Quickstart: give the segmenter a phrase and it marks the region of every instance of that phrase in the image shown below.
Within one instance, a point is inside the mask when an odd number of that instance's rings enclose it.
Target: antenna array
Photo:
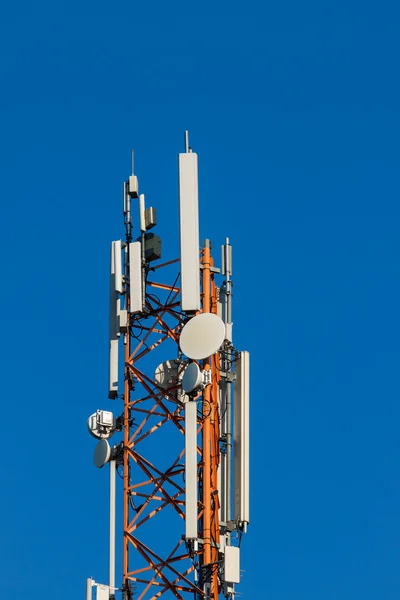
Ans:
[[[156,224],[155,208],[145,208],[145,197],[140,193],[132,155],[132,173],[123,185],[123,208],[126,240],[112,241],[110,275],[109,376],[108,398],[123,406],[117,418],[109,410],[98,410],[88,418],[89,432],[99,440],[95,452],[95,465],[100,468],[108,463],[110,467],[110,517],[109,580],[106,585],[87,579],[86,600],[109,600],[122,595],[122,600],[166,598],[216,600],[220,597],[233,598],[240,579],[240,542],[249,522],[249,353],[235,349],[232,338],[232,249],[228,237],[222,247],[222,269],[215,267],[209,239],[199,249],[198,184],[198,157],[191,149],[185,132],[185,153],[179,154],[179,191],[180,257],[161,263],[161,239],[150,231]],[[122,531],[122,578],[117,586],[115,580],[115,543],[116,515]],[[116,510],[116,471],[123,480],[122,511]],[[132,219],[132,207],[137,200],[138,224]],[[108,440],[114,435],[121,439],[112,448]]]

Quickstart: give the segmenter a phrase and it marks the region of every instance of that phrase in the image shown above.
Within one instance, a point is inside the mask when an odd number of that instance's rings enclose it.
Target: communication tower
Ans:
[[[115,410],[98,410],[89,417],[88,430],[98,441],[94,456],[95,465],[100,468],[108,463],[110,471],[109,575],[107,584],[87,579],[86,598],[134,600],[165,598],[216,600],[235,597],[235,587],[240,581],[240,542],[249,522],[249,353],[235,349],[232,336],[232,248],[227,237],[222,247],[222,261],[219,267],[215,265],[209,239],[199,246],[198,189],[198,157],[190,147],[186,131],[184,152],[178,155],[179,194],[180,257],[162,261],[162,240],[152,231],[156,224],[156,209],[147,207],[132,165],[132,173],[123,185],[123,207],[125,239],[112,242],[110,268],[109,358],[108,398],[115,402]],[[122,533],[121,577],[116,583],[116,522]],[[122,507],[116,507],[116,471],[122,478]],[[112,435],[116,442],[110,445]]]

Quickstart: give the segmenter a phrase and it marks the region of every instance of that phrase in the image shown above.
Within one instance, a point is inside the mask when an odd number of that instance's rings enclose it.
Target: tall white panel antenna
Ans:
[[[118,351],[119,329],[118,319],[119,305],[120,301],[117,297],[116,291],[115,272],[115,246],[116,242],[112,242],[111,248],[110,267],[110,284],[109,307],[109,388],[108,395],[110,399],[115,399],[118,395]]]
[[[145,198],[144,194],[140,194],[139,197],[139,211],[140,229],[142,233],[146,231],[145,214]]]
[[[183,311],[198,311],[200,307],[200,278],[199,255],[199,230],[198,207],[198,161],[197,154],[190,152],[179,154],[179,203],[180,225],[180,249],[181,271],[181,306]]]
[[[114,262],[115,284],[115,291],[118,295],[123,293],[122,278],[122,258],[121,254],[122,250],[122,245],[121,240],[114,242]]]
[[[142,266],[141,243],[137,241],[129,244],[129,267],[130,289],[130,312],[134,314],[142,312],[143,308],[142,278]]]
[[[185,535],[186,539],[197,539],[198,535],[197,500],[197,405],[195,401],[190,401],[185,403]]]
[[[244,351],[239,354],[239,359],[235,365],[236,379],[234,383],[234,518],[245,531],[249,520],[249,352]]]

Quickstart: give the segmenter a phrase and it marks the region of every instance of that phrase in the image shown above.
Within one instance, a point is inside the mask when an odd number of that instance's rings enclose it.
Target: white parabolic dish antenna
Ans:
[[[219,316],[212,313],[203,313],[194,317],[186,323],[182,330],[179,343],[181,351],[189,358],[197,360],[207,358],[219,350],[225,338],[225,324]]]
[[[203,376],[201,371],[199,367],[196,363],[189,364],[184,373],[182,381],[182,387],[185,393],[189,393],[198,388],[203,382]]]
[[[168,360],[160,364],[155,371],[155,374],[154,378],[159,387],[166,389],[171,386],[175,383],[177,386],[178,373],[178,369],[180,365],[180,361],[173,359],[172,360]]]
[[[107,440],[103,439],[102,438],[96,446],[94,453],[94,463],[97,468],[101,468],[109,461],[111,453],[111,449],[109,444]]]

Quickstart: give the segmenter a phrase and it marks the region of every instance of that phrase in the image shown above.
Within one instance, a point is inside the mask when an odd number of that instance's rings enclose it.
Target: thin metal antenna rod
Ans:
[[[184,138],[185,152],[188,153],[189,151],[189,133],[187,129],[184,134]]]
[[[130,174],[134,175],[134,151],[132,148],[131,155],[131,169],[132,173]]]

